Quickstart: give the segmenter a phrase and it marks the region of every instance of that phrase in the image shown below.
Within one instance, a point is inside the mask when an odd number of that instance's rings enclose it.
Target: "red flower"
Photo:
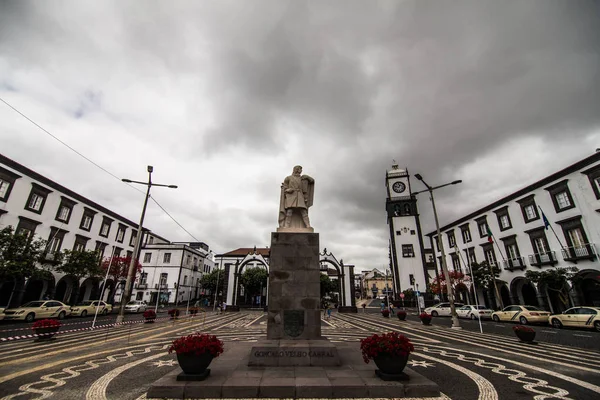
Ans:
[[[383,310],[381,313],[385,316],[389,316],[389,312],[390,314],[389,310]]]
[[[155,318],[156,316],[156,314],[154,310],[148,309],[150,310],[146,310],[143,314],[144,318]]]
[[[406,311],[402,310],[401,310],[399,311],[398,311],[396,315],[399,316],[403,315],[405,316],[407,315]]]
[[[432,319],[432,316],[431,315],[424,312],[422,312],[419,316],[419,317],[421,320],[426,319]]]
[[[414,347],[410,341],[406,336],[401,335],[397,332],[392,332],[381,335],[376,334],[361,340],[361,350],[364,362],[369,364],[369,360],[381,354],[387,354],[399,356],[407,356],[409,353],[414,351]]]
[[[178,309],[172,309],[168,311],[168,314],[171,316],[179,316],[180,312]]]
[[[53,319],[44,319],[35,322],[32,327],[33,330],[41,328],[50,328],[59,327],[62,325],[60,321]]]
[[[512,328],[515,332],[519,331],[524,332],[530,332],[532,333],[536,331],[533,328],[521,325],[517,325]]]
[[[183,354],[192,353],[199,355],[209,352],[215,357],[218,357],[224,351],[223,342],[213,335],[201,334],[192,334],[194,335],[184,336],[173,341],[168,351],[170,353],[174,352],[178,354]]]

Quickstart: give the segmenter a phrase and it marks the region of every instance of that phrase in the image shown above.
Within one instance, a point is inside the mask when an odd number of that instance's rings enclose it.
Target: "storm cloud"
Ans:
[[[600,20],[597,1],[318,1],[251,1],[174,2],[158,1],[7,1],[0,3],[0,96],[64,141],[119,177],[144,180],[146,164],[154,165],[156,182],[180,185],[176,191],[156,189],[153,195],[188,231],[220,253],[239,247],[266,246],[277,223],[279,185],[297,163],[316,180],[315,204],[310,216],[325,248],[361,269],[388,265],[384,178],[393,159],[412,173],[421,173],[431,185],[462,178],[463,183],[437,192],[441,222],[448,222],[592,153],[600,143]],[[0,152],[135,221],[144,196],[97,169],[0,103]],[[172,240],[194,240],[155,206],[148,208],[147,227]],[[424,232],[431,231],[433,223],[429,202],[424,196],[419,203]],[[412,190],[421,190],[419,181],[412,180]]]

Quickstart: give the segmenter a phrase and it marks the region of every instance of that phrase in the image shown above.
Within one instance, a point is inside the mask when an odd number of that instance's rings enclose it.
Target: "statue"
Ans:
[[[302,166],[294,166],[292,175],[286,177],[281,187],[279,218],[279,230],[290,229],[304,231],[308,230],[313,231],[308,216],[308,208],[312,206],[314,193],[314,179],[307,175],[302,175]]]

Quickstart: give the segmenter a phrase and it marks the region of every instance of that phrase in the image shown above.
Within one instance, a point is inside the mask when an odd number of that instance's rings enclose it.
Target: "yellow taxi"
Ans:
[[[45,318],[55,318],[62,319],[69,315],[70,315],[70,306],[55,300],[41,300],[37,301],[32,301],[17,308],[7,309],[4,312],[4,320],[23,320],[30,323],[36,319]]]
[[[96,308],[98,307],[98,315],[106,315],[112,311],[112,306],[102,301],[98,302],[98,300],[91,300],[89,301],[85,301],[77,305],[70,308],[72,316],[77,316],[86,317],[88,314],[93,316],[96,312]]]
[[[530,323],[547,323],[551,313],[534,306],[511,305],[504,308],[503,310],[492,313],[492,319],[496,322],[504,321],[513,322],[517,322],[523,325]]]
[[[593,329],[600,332],[600,307],[590,307],[584,306],[582,307],[575,307],[567,309],[563,313],[550,316],[549,321],[552,326],[556,328],[562,328],[563,326],[570,327],[575,327]]]

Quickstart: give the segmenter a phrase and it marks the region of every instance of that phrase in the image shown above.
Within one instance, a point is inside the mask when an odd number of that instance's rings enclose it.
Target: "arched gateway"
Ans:
[[[240,257],[239,249],[217,257],[221,259],[221,263],[225,270],[227,277],[224,288],[227,310],[232,311],[238,311],[242,308],[268,307],[269,257],[270,253],[268,248],[259,248],[248,249],[246,256]],[[353,295],[354,269],[354,265],[345,265],[343,260],[339,260],[330,252],[325,248],[319,255],[319,262],[321,266],[330,265],[336,270],[338,278],[340,281],[340,303],[338,309],[339,312],[357,312],[355,297]],[[261,301],[259,306],[255,301],[249,302],[240,281],[242,275],[247,268],[264,268],[267,272],[267,282],[261,295]],[[238,256],[236,260],[231,259],[235,253]]]

